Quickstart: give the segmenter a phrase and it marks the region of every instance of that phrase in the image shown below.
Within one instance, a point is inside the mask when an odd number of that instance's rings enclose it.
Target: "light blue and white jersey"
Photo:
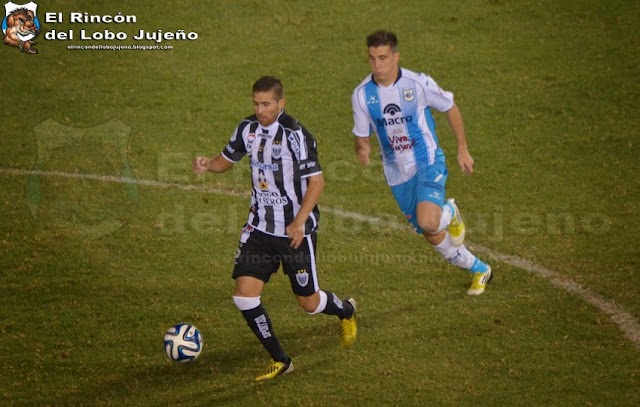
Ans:
[[[372,130],[376,133],[382,154],[382,160],[387,183],[391,186],[402,184],[412,178],[420,165],[432,164],[437,160],[444,160],[444,155],[439,146],[430,107],[444,113],[454,106],[453,94],[442,90],[430,76],[401,68],[396,82],[388,87],[378,85],[373,79],[373,75],[369,76],[356,87],[352,96],[352,105],[354,117],[353,134],[358,137],[369,137]]]

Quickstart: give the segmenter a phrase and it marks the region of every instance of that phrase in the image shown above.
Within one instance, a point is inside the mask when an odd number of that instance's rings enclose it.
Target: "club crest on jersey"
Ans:
[[[309,281],[309,273],[305,270],[307,269],[301,269],[296,272],[296,280],[298,284],[302,287],[306,287]]]
[[[276,141],[272,146],[272,158],[276,160],[278,160],[281,158],[282,154],[282,146],[280,142],[278,141]]]
[[[404,101],[409,102],[413,101],[415,98],[414,89],[410,88],[412,89],[403,89],[402,92]]]

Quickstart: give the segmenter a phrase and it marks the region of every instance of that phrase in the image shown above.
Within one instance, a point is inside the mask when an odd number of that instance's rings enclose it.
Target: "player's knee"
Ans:
[[[308,297],[298,296],[296,297],[299,305],[302,309],[308,313],[313,314],[317,309],[320,301],[318,295],[313,295]]]
[[[440,225],[438,220],[428,218],[426,219],[418,219],[418,225],[423,231],[423,233],[428,234],[435,234],[439,232],[439,227]]]

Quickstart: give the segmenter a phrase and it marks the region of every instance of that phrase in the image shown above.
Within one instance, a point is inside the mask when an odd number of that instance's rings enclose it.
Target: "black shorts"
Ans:
[[[239,246],[236,253],[234,270],[232,276],[235,279],[242,276],[250,276],[267,283],[272,275],[277,272],[281,264],[285,273],[288,277],[293,291],[296,295],[306,297],[313,294],[319,290],[316,269],[315,256],[317,241],[317,234],[313,233],[305,236],[303,241],[299,248],[295,249],[291,247],[289,238],[270,235],[255,229],[251,225],[246,225],[241,235]]]

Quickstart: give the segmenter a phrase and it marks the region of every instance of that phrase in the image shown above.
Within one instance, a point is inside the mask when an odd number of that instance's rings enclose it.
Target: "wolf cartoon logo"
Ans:
[[[33,2],[25,4],[19,5],[12,2],[5,3],[5,16],[2,22],[2,30],[5,35],[3,42],[4,44],[12,47],[16,47],[22,52],[29,54],[36,54],[38,51],[32,46],[37,43],[32,39],[37,36],[40,31],[40,23],[36,15],[37,4]]]

